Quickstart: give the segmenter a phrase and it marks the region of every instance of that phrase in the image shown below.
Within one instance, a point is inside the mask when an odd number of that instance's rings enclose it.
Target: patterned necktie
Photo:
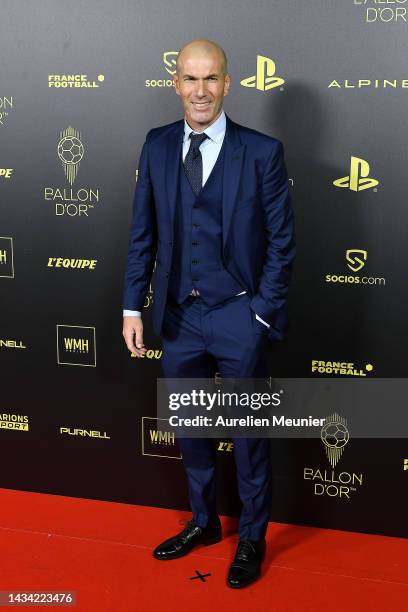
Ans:
[[[191,142],[190,147],[184,161],[185,171],[189,182],[195,195],[197,196],[202,187],[203,171],[202,157],[199,148],[202,142],[208,137],[205,133],[193,134],[191,131],[190,136]]]

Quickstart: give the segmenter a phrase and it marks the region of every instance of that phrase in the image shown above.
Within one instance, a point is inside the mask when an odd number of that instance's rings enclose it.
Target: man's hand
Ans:
[[[130,352],[136,354],[137,357],[145,357],[146,349],[143,343],[143,325],[141,317],[133,316],[123,316],[123,336]]]

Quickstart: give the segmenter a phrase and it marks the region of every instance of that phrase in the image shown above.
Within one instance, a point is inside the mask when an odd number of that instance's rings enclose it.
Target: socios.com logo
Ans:
[[[166,71],[172,77],[176,72],[176,64],[178,53],[178,51],[164,51],[162,55],[163,64]],[[159,77],[157,78],[150,78],[145,80],[145,86],[150,88],[151,87],[175,87],[174,78],[168,78]]]
[[[285,82],[283,78],[275,76],[276,68],[275,62],[269,58],[257,54],[256,74],[239,81],[243,87],[255,88],[261,91],[267,91],[273,88],[280,86]]]
[[[386,279],[382,276],[362,276],[355,274],[354,275],[341,273],[331,274],[325,274],[325,283],[344,284],[358,286],[362,285],[381,286],[386,286]],[[358,272],[366,265],[368,257],[368,251],[361,249],[348,249],[345,253],[345,257],[348,268],[354,273]]]
[[[352,191],[356,192],[375,187],[379,184],[379,181],[373,178],[369,178],[370,167],[367,161],[351,155],[350,170],[350,175],[334,180],[333,185],[337,187],[348,188]]]
[[[168,51],[163,53],[163,60],[165,67],[166,70],[169,74],[174,75],[176,71],[176,64],[178,53],[178,51]]]
[[[368,253],[364,250],[358,249],[347,249],[346,254],[347,265],[353,272],[357,272],[363,268],[367,260]]]

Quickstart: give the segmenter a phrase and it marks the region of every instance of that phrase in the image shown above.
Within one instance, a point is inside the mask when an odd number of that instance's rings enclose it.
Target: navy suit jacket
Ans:
[[[282,142],[276,139],[235,123],[227,115],[222,203],[223,262],[226,267],[251,297],[250,306],[256,314],[270,324],[268,335],[270,340],[281,340],[287,323],[286,303],[291,269],[295,254],[294,223]],[[174,220],[178,191],[179,166],[184,130],[184,119],[149,131],[141,153],[138,177],[134,195],[132,220],[124,283],[123,309],[142,311],[151,281],[153,291],[152,319],[154,332],[160,336],[167,295],[168,281],[171,270]]]

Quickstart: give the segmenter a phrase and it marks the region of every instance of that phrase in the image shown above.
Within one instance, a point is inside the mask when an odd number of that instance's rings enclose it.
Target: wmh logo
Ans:
[[[150,440],[151,444],[166,445],[173,445],[175,442],[175,436],[174,432],[165,431],[154,429],[150,429],[149,434],[150,432]]]
[[[351,155],[350,170],[350,175],[337,179],[332,184],[337,187],[346,188],[350,189],[351,191],[358,192],[367,189],[376,187],[379,183],[379,181],[373,178],[369,178],[370,167],[367,161]]]
[[[142,417],[142,455],[149,456],[181,459],[180,452],[176,441],[174,432],[170,430],[168,419],[153,417]]]
[[[0,278],[14,278],[13,248],[13,239],[10,237],[0,237]]]
[[[95,331],[94,327],[63,325],[57,325],[57,363],[63,365],[75,365],[96,367],[96,352]]]
[[[240,82],[243,87],[255,88],[260,91],[266,91],[281,86],[285,82],[283,78],[275,76],[276,68],[275,62],[270,58],[259,55],[257,57],[256,74],[244,79]]]

